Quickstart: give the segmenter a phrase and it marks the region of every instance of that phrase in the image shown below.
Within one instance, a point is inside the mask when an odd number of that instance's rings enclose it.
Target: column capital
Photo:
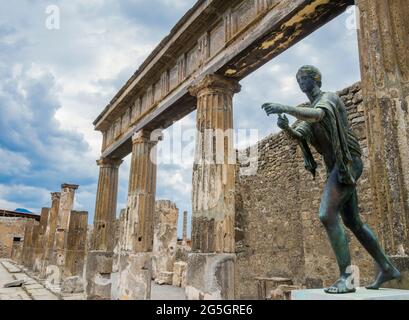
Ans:
[[[133,144],[144,143],[151,143],[155,144],[163,139],[163,137],[162,133],[157,130],[153,131],[143,129],[133,134],[132,138],[132,142]]]
[[[121,159],[117,159],[111,158],[105,157],[107,158],[102,158],[96,161],[98,166],[102,168],[102,167],[119,168],[119,167],[123,162],[123,160]]]
[[[56,199],[59,200],[61,196],[61,192],[53,192],[52,191],[51,196],[52,201]]]
[[[232,95],[241,91],[241,86],[237,80],[232,78],[228,78],[220,75],[214,74],[208,74],[197,83],[191,86],[189,89],[190,94],[193,96],[199,97],[205,94],[221,93],[226,94]]]
[[[65,183],[61,185],[61,188],[64,189],[69,189],[76,190],[80,187],[78,186],[80,185],[70,184]]]

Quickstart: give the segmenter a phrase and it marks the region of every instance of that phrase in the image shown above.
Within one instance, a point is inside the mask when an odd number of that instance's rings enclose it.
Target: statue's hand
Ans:
[[[276,114],[280,114],[285,113],[287,109],[286,106],[280,104],[274,103],[265,103],[267,104],[263,104],[262,109],[264,109],[266,111],[267,115]]]
[[[279,115],[277,124],[280,129],[284,130],[288,130],[289,128],[289,120],[286,115]]]

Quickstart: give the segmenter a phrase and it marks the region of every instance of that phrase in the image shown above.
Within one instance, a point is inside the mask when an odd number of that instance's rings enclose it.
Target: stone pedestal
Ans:
[[[291,296],[291,300],[409,300],[409,291],[405,290],[391,289],[369,290],[362,288],[358,288],[357,292],[353,293],[336,295],[330,294],[325,293],[323,289],[297,290],[292,291]]]
[[[118,282],[119,300],[149,300],[151,296],[151,285],[152,265],[151,261],[152,257],[152,253],[148,252],[144,252],[142,253],[138,253],[122,254],[120,258],[120,266],[121,272]]]
[[[113,261],[113,252],[97,251],[89,251],[87,256],[86,275],[86,292],[87,300],[109,300],[111,297],[111,291],[112,281],[111,277]]]
[[[188,300],[235,300],[234,289],[234,271],[236,258],[236,254],[211,254],[194,253],[190,254],[189,253],[187,274],[186,295]]]

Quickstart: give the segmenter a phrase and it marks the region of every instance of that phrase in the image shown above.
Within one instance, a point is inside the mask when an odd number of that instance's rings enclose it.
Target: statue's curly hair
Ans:
[[[322,75],[319,69],[311,65],[304,65],[298,70],[297,75],[297,79],[300,73],[306,73],[314,79],[317,83],[320,88],[322,87]]]

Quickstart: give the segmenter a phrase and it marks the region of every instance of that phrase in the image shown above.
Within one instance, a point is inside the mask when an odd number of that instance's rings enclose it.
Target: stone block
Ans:
[[[303,289],[299,286],[289,285],[281,285],[276,288],[277,289],[272,290],[270,294],[271,300],[291,300],[291,292],[295,290],[298,290]]]
[[[160,285],[172,285],[173,281],[173,272],[160,272],[156,279],[155,278],[155,283],[159,284]]]
[[[217,254],[195,253],[190,253],[188,260],[186,294],[188,300],[232,300],[235,298],[234,293],[234,271],[236,258],[236,254]]]
[[[93,251],[89,251],[87,258],[87,264],[85,278],[86,276],[86,295],[88,300],[109,300],[111,297],[111,280],[113,252]]]
[[[119,294],[119,300],[149,300],[151,296],[152,263],[151,262],[153,253],[147,252],[145,253],[125,254],[121,254],[120,259],[120,273],[118,282]]]
[[[185,288],[186,286],[186,278],[187,266],[187,262],[181,261],[179,261],[174,264],[174,268],[173,275],[172,284],[173,286]]]
[[[64,279],[61,286],[61,292],[64,293],[80,293],[84,292],[84,283],[82,278],[78,276],[73,276],[75,277],[69,277]]]

